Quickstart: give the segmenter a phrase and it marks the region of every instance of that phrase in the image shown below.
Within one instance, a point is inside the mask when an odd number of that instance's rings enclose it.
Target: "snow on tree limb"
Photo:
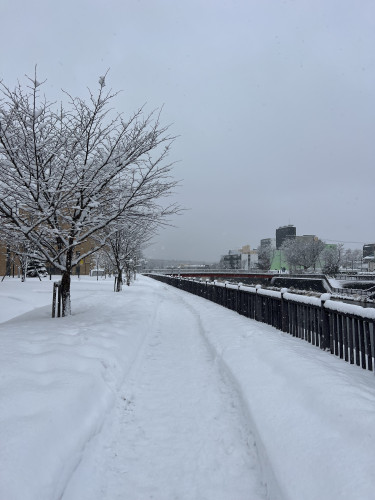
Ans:
[[[55,109],[55,105],[39,95],[41,86],[35,74],[35,78],[29,78],[29,85],[24,88],[19,84],[11,91],[4,83],[0,83],[2,98],[0,102],[0,214],[11,223],[13,231],[23,235],[44,258],[64,273],[69,273],[82,257],[75,255],[74,248],[92,238],[93,246],[84,256],[90,255],[104,244],[93,237],[115,223],[118,228],[128,217],[155,220],[155,213],[167,215],[179,211],[177,206],[161,209],[160,200],[170,194],[177,183],[172,177],[173,163],[168,163],[167,158],[175,137],[169,134],[168,127],[161,125],[160,115],[157,111],[145,116],[141,107],[127,120],[111,107],[117,94],[104,90],[105,76],[99,78],[100,88],[96,94],[89,91],[89,100],[70,96],[68,107]]]

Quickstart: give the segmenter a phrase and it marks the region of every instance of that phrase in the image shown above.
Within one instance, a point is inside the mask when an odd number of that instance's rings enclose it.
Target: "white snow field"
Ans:
[[[51,319],[52,281],[29,279],[24,283],[9,277],[0,284],[0,493],[0,500],[170,500],[175,499],[188,500],[373,500],[375,488],[375,374],[350,365],[307,343],[209,302],[141,275],[133,285],[115,294],[112,280],[74,279],[72,286],[72,317]]]

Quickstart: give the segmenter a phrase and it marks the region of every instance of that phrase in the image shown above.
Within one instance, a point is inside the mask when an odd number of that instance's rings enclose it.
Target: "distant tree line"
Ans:
[[[287,264],[290,271],[295,273],[299,270],[314,270],[318,267],[326,274],[332,276],[338,273],[341,267],[348,269],[355,269],[362,260],[362,251],[359,249],[344,249],[344,244],[327,245],[322,241],[317,238],[289,238],[284,241],[280,249]],[[270,244],[259,247],[258,260],[258,267],[265,270],[271,269],[272,264],[276,251]]]

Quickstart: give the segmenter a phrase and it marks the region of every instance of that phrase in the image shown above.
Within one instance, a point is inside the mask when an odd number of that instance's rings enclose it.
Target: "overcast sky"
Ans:
[[[298,234],[315,234],[328,242],[343,241],[352,249],[375,240],[374,203],[375,169],[375,2],[371,0],[89,0],[34,0],[1,0],[1,56],[0,77],[12,88],[18,79],[23,83],[25,73],[32,74],[37,63],[39,79],[48,78],[44,91],[50,100],[61,100],[61,87],[76,95],[85,95],[85,87],[98,88],[98,77],[110,68],[106,86],[123,91],[116,101],[117,110],[130,113],[146,102],[149,110],[164,105],[163,123],[172,123],[172,133],[178,135],[171,158],[177,161],[174,176],[182,181],[175,198],[188,211],[172,220],[176,227],[162,230],[146,253],[149,257],[218,261],[221,254],[248,243],[255,249],[262,238],[274,237],[276,227],[294,223]]]

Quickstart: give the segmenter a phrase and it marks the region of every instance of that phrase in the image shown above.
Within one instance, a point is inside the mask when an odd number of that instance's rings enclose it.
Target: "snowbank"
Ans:
[[[107,414],[113,406],[115,397],[129,366],[136,355],[157,307],[157,303],[149,294],[146,304],[142,304],[141,289],[137,288],[133,294],[113,294],[113,280],[101,281],[85,279],[72,282],[72,308],[74,314],[69,318],[51,319],[52,283],[47,280],[42,281],[30,279],[23,283],[18,280],[8,280],[1,283],[2,303],[2,317],[14,316],[15,310],[13,306],[16,296],[24,311],[45,302],[46,306],[29,312],[0,325],[0,362],[2,375],[0,379],[0,500],[50,500],[60,498],[71,475],[79,462],[86,445],[94,435],[100,431]],[[7,300],[7,288],[10,292]]]

